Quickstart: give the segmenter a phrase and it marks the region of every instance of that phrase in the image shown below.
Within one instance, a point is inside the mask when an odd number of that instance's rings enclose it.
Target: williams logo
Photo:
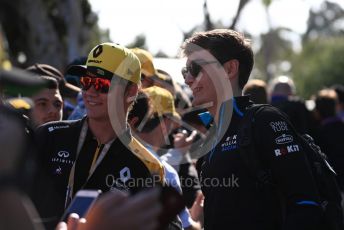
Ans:
[[[282,144],[286,144],[292,142],[293,142],[293,136],[284,134],[282,134],[282,135],[276,138],[275,140],[276,144],[280,145]]]
[[[233,136],[229,136],[224,140],[226,141],[221,144],[221,150],[222,152],[229,151],[237,149],[237,135],[231,135]]]

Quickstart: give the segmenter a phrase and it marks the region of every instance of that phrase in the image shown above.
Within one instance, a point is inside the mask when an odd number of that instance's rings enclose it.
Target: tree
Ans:
[[[343,20],[344,18],[344,10],[338,4],[326,1],[322,5],[321,10],[318,11],[310,10],[307,29],[302,38],[304,43],[315,38],[321,37],[325,37],[340,36],[344,34]]]
[[[320,38],[310,41],[305,44],[301,53],[295,57],[292,69],[294,80],[297,85],[298,92],[304,97],[307,98],[323,87],[328,87],[337,83],[344,84],[344,79],[343,75],[344,71],[344,59],[342,58],[344,51],[344,38],[340,37],[334,38]]]
[[[66,0],[62,1],[56,0],[2,0],[0,3],[0,22],[2,26],[9,45],[9,56],[12,63],[17,66],[25,67],[37,62],[50,64],[62,70],[68,63],[81,55],[88,53],[91,33],[100,33],[97,24],[97,16],[93,13],[87,0]]]
[[[204,0],[203,7],[204,20],[202,24],[201,25],[197,25],[194,27],[189,31],[183,31],[184,39],[182,40],[184,40],[190,37],[194,32],[199,31],[204,31],[211,30],[215,28],[221,28],[226,27],[220,22],[214,23],[211,19],[211,17],[208,8],[207,0]],[[251,0],[240,0],[238,8],[236,14],[233,19],[232,24],[228,27],[231,29],[235,29],[235,27],[239,18],[244,7]]]
[[[258,51],[257,51],[255,60],[256,64],[256,68],[258,68],[264,76],[261,78],[268,82],[275,76],[284,74],[288,74],[289,69],[284,69],[283,67],[285,63],[289,63],[290,58],[293,56],[292,42],[288,40],[283,37],[283,33],[287,33],[291,32],[288,28],[281,28],[271,29],[265,34],[261,34],[260,38],[261,42],[261,45]]]
[[[339,57],[343,56],[344,50],[344,41],[343,37],[344,31],[342,24],[344,17],[344,11],[338,4],[325,1],[320,10],[316,12],[311,9],[307,29],[305,33],[302,37],[302,51],[294,56],[292,63],[293,63],[292,71],[299,93],[306,98],[313,94],[318,90],[336,83],[344,84],[344,79],[343,75],[344,71],[344,60]]]
[[[247,5],[247,3],[251,0],[240,0],[238,8],[235,16],[230,27],[228,28],[233,29],[237,28],[236,27],[237,22],[241,14],[242,10],[243,10],[245,5]]]
[[[126,47],[131,48],[135,48],[135,47],[147,50],[146,43],[146,36],[143,34],[139,34],[141,35],[136,36],[133,42],[130,43],[126,45]]]

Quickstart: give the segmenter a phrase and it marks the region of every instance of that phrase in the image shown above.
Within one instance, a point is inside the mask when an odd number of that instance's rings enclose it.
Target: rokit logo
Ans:
[[[289,153],[299,152],[299,146],[297,145],[289,145],[289,146],[278,149],[276,149],[274,150],[275,154],[276,157],[285,155]]]
[[[62,151],[58,151],[56,155],[55,154],[55,158],[54,156],[51,161],[54,162],[65,164],[71,164],[71,166],[74,162],[74,161],[69,159],[70,157],[70,153],[68,151],[60,150]]]
[[[284,121],[278,121],[274,122],[270,122],[270,125],[273,130],[276,134],[276,132],[288,131],[288,127],[286,122]]]
[[[293,136],[289,135],[283,134],[282,135],[276,138],[275,140],[276,144],[281,145],[281,144],[285,144],[293,142]]]

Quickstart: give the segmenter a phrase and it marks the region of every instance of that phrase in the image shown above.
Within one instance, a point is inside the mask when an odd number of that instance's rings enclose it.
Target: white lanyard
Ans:
[[[70,172],[68,182],[65,201],[65,209],[69,203],[72,199],[73,195],[74,181],[75,172],[76,162],[78,158],[82,147],[85,141],[88,129],[88,127],[87,120],[85,120],[82,127],[79,138],[78,143],[76,157],[73,165]],[[103,160],[112,144],[115,139],[113,139],[106,143],[101,152],[95,164],[92,164],[90,170],[89,169],[89,174],[85,182],[82,187],[85,185],[93,174],[96,169],[101,162]]]

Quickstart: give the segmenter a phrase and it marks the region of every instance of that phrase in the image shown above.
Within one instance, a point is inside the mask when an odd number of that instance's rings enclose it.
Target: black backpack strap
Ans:
[[[255,116],[266,107],[271,107],[270,105],[264,104],[258,104],[247,107],[247,108],[241,121],[239,125],[238,136],[239,147],[240,151],[240,155],[244,163],[247,167],[251,175],[256,181],[258,188],[264,187],[272,183],[270,174],[264,169],[255,151],[253,136],[253,125],[255,121]]]

